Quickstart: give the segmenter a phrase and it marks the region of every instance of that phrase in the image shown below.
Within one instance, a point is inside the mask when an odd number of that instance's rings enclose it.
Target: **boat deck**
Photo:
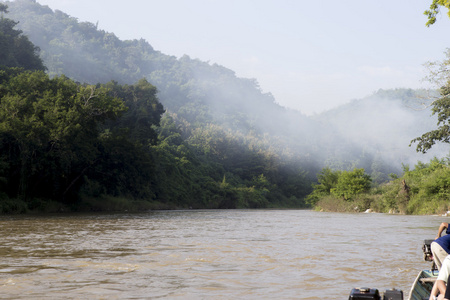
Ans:
[[[418,275],[413,285],[412,286],[408,300],[428,300],[430,296],[431,291],[435,281],[436,281],[438,275],[438,271],[434,270],[422,270]]]

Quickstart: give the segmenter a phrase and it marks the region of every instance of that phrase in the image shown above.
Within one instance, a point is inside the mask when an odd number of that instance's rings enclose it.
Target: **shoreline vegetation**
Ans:
[[[325,167],[318,176],[319,183],[313,185],[314,191],[307,197],[307,201],[315,210],[335,212],[364,212],[368,211],[384,213],[394,213],[412,215],[446,215],[450,208],[450,168],[449,157],[440,159],[435,158],[426,163],[418,162],[412,170],[408,165],[403,165],[403,175],[399,177],[391,173],[391,180],[387,182],[365,189],[362,185],[364,180],[371,181],[368,177],[363,178],[360,172],[359,176],[352,172],[333,171]],[[355,175],[349,177],[349,173]]]
[[[182,206],[178,206],[173,203],[165,203],[158,201],[153,201],[139,200],[123,197],[118,197],[106,195],[95,197],[88,197],[81,200],[73,205],[68,205],[57,201],[45,199],[33,199],[30,201],[25,201],[18,199],[0,199],[0,215],[7,215],[52,213],[86,213],[97,212],[101,213],[108,212],[126,212],[135,213],[159,210],[176,210],[199,209],[231,209],[229,208],[215,208],[197,207],[197,208]],[[274,206],[272,207],[253,208],[243,207],[237,207],[232,209],[312,209],[304,206]]]
[[[416,128],[398,128],[398,114],[421,97],[423,91],[398,89],[389,91],[381,90],[367,99],[367,109],[361,100],[312,119],[279,106],[272,94],[263,92],[256,80],[240,78],[231,70],[184,56],[179,59],[157,52],[145,40],[121,41],[114,34],[99,30],[94,24],[83,22],[30,0],[0,3],[0,179],[0,214],[142,211],[168,209],[308,209],[342,212],[373,212],[411,214],[441,214],[449,211],[450,185],[449,159],[434,158],[428,163],[418,162],[412,170],[405,164],[401,173],[399,161],[412,161],[403,149],[392,145],[403,145],[418,130],[429,130],[433,118],[423,118],[429,112],[400,114]],[[411,141],[419,144],[416,151],[425,153],[437,142],[450,140],[447,126],[450,88],[444,88],[440,92],[444,97],[434,103],[432,114],[438,113],[438,128]],[[366,111],[384,111],[390,109],[396,123],[386,122],[386,129],[363,127],[364,138],[355,143],[349,131],[363,123],[369,124]],[[32,39],[15,27],[19,22],[5,17],[9,12],[8,4]],[[390,132],[395,125],[397,133],[393,142],[383,135]],[[345,120],[345,126],[339,127],[340,120]]]
[[[404,166],[404,172],[401,178],[391,173],[391,181],[374,186],[370,185],[371,177],[365,174],[363,169],[356,169],[352,171],[334,171],[325,167],[318,176],[318,183],[313,185],[313,192],[307,196],[306,201],[311,206],[283,206],[261,207],[262,208],[285,209],[312,209],[317,211],[359,213],[370,212],[413,215],[446,215],[450,208],[450,164],[448,158],[439,159],[435,158],[427,163],[418,162],[412,170],[408,166]],[[82,197],[79,202],[71,206],[53,200],[35,199],[28,201],[13,199],[3,199],[0,203],[0,212],[3,214],[89,212],[139,212],[153,210],[164,210],[193,209],[182,205],[178,206],[172,203],[165,203],[154,200],[150,201],[133,199],[132,197],[116,197],[108,195],[100,195],[96,197]],[[196,207],[200,209],[208,209],[205,207]],[[249,208],[237,206],[236,208]]]

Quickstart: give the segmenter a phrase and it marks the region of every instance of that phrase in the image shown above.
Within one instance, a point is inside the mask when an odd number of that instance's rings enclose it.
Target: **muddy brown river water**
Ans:
[[[429,268],[431,264],[422,260],[422,240],[435,237],[440,223],[449,219],[437,216],[407,216],[380,214],[355,214],[325,213],[303,210],[188,210],[184,211],[160,211],[136,214],[99,214],[51,215],[0,217],[0,299],[347,299],[352,288],[363,286],[377,288],[381,291],[395,287],[404,291],[406,297],[413,281],[420,269]]]

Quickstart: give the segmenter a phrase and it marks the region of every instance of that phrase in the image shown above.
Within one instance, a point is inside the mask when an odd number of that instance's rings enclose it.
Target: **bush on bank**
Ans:
[[[318,184],[312,186],[314,190],[308,197],[307,200],[314,205],[314,209],[318,210],[342,212],[361,212],[369,209],[375,212],[390,213],[413,214],[446,214],[450,209],[450,170],[449,157],[440,159],[435,158],[426,163],[418,162],[412,170],[408,166],[404,166],[402,177],[393,176],[392,180],[386,183],[374,186],[367,190],[363,191],[361,189],[350,197],[338,197],[335,192],[338,181],[342,178],[341,174],[349,174],[355,171],[333,171],[328,168],[323,169],[318,176]]]

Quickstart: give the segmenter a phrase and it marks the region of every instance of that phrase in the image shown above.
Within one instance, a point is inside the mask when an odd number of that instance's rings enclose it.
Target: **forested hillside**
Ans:
[[[76,81],[84,83],[104,83],[114,80],[121,84],[131,84],[142,78],[146,79],[158,88],[158,95],[165,108],[181,122],[189,122],[191,129],[205,124],[212,123],[242,134],[277,136],[290,139],[293,132],[300,135],[303,141],[296,139],[295,143],[305,148],[305,152],[310,152],[308,140],[314,136],[311,129],[316,125],[299,113],[289,111],[277,105],[272,95],[262,93],[255,79],[237,78],[233,71],[218,65],[214,65],[184,56],[180,59],[166,55],[154,50],[151,45],[144,40],[121,41],[114,34],[99,30],[92,23],[78,22],[76,18],[40,5],[32,0],[20,0],[12,2],[6,2],[10,8],[9,17],[20,22],[18,26],[41,50],[41,56],[48,69],[49,76],[64,74]],[[273,141],[271,147],[285,148],[277,141]],[[297,155],[304,156],[298,151]]]
[[[402,163],[413,163],[419,156],[408,146],[409,141],[436,124],[429,116],[429,110],[415,111],[405,104],[417,98],[418,91],[408,90],[380,91],[366,99],[356,100],[347,105],[320,115],[312,117],[281,107],[270,93],[263,93],[255,79],[238,78],[232,70],[185,56],[178,58],[160,53],[143,39],[122,41],[112,33],[101,30],[91,23],[79,22],[77,18],[41,5],[33,0],[4,1],[9,11],[5,16],[19,22],[17,26],[40,50],[40,55],[50,77],[64,75],[77,83],[95,85],[109,90],[112,96],[122,99],[128,108],[127,117],[119,120],[121,127],[137,140],[150,160],[150,181],[144,178],[138,179],[148,183],[148,194],[131,196],[150,199],[152,203],[160,203],[162,207],[201,207],[212,208],[305,206],[303,198],[311,191],[311,184],[322,167],[327,166],[344,169],[362,167],[379,182],[387,180],[389,173],[401,171]],[[155,88],[155,95],[165,111],[160,122],[146,124],[154,131],[141,132],[146,126],[137,126],[149,111],[136,106],[122,90],[132,88],[145,81]],[[90,181],[86,177],[84,193],[88,196],[109,194],[106,182]],[[130,185],[114,196],[128,196]],[[119,170],[112,168],[114,176],[123,177]]]
[[[303,197],[310,191],[310,182],[300,162],[282,157],[273,149],[269,137],[254,126],[248,116],[241,116],[244,126],[235,122],[231,105],[223,105],[231,109],[230,116],[208,106],[205,98],[194,93],[197,83],[189,87],[194,65],[210,68],[208,64],[188,59],[184,71],[181,66],[186,62],[156,53],[145,41],[121,42],[111,34],[96,30],[89,24],[79,24],[72,18],[59,12],[55,13],[33,1],[9,2],[7,17],[11,17],[16,4],[20,16],[29,20],[39,19],[27,10],[45,13],[43,20],[48,21],[41,26],[29,23],[39,38],[48,37],[49,43],[39,45],[50,77],[41,73],[4,69],[2,100],[4,112],[1,119],[3,142],[1,156],[4,163],[1,167],[4,183],[2,196],[13,201],[3,201],[3,211],[18,207],[16,200],[23,200],[27,208],[52,207],[59,209],[125,209],[131,206],[124,203],[132,200],[134,208],[214,208],[304,206]],[[157,89],[143,77],[150,78],[153,73],[168,77],[178,84],[168,82],[167,94],[174,93],[162,108],[155,97]],[[89,122],[89,116],[97,114],[95,106],[78,116],[74,125],[74,111],[84,110],[90,107],[80,106],[82,102],[92,104],[101,98],[100,107],[109,104],[105,117]],[[137,57],[142,55],[141,45],[158,58],[143,59],[140,63],[147,76],[139,72],[134,76],[129,74],[134,52]],[[47,54],[56,41],[49,29],[60,33],[65,30],[65,49],[71,53]],[[124,51],[122,62],[119,58],[91,59],[95,48],[106,51],[107,55]],[[207,76],[227,76],[241,84],[233,74],[224,68],[218,67]],[[113,37],[118,46],[94,44],[97,37],[101,42],[106,35]],[[258,97],[265,97],[252,81],[248,81],[249,91]],[[19,120],[9,113],[6,106],[21,112]],[[81,37],[75,44],[87,46],[78,48],[67,39]],[[162,66],[164,60],[171,61],[166,75]],[[10,19],[3,17],[1,23],[15,25]],[[145,68],[146,62],[161,66],[157,68]],[[13,99],[29,99],[23,104],[15,103]],[[110,62],[126,65],[114,69]],[[63,66],[64,71],[56,72],[55,65]],[[233,123],[237,126],[230,128],[224,125]],[[111,111],[111,105],[122,105]],[[160,121],[161,114],[166,108],[167,112]],[[30,81],[29,89],[21,89]],[[68,21],[70,30],[62,25]],[[164,94],[162,90],[157,95],[162,98]],[[87,26],[89,34],[82,30]],[[127,47],[134,49],[127,53]],[[254,113],[255,118],[262,116]]]

